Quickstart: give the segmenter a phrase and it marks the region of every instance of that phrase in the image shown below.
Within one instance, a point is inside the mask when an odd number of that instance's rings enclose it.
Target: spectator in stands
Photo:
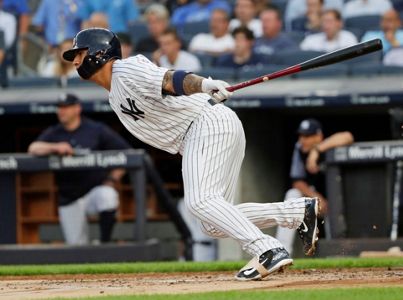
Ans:
[[[295,144],[292,159],[290,174],[290,178],[292,182],[292,188],[287,191],[285,196],[284,201],[288,201],[300,197],[318,197],[320,200],[320,215],[325,216],[327,212],[327,202],[325,194],[325,189],[324,174],[320,171],[319,163],[323,161],[325,152],[336,147],[345,146],[353,143],[354,139],[352,134],[348,131],[338,132],[324,139],[322,127],[319,121],[315,119],[305,119],[300,124],[297,131],[298,135],[298,140]],[[292,253],[295,234],[295,230],[289,229],[285,227],[278,227],[276,237],[285,247],[288,252]]]
[[[146,10],[144,14],[145,19],[147,23],[148,30],[150,35],[144,38],[139,40],[135,47],[136,51],[141,53],[148,52],[150,53],[155,51],[159,48],[158,39],[163,32],[169,27],[169,13],[167,9],[163,5],[159,4],[151,4]]]
[[[4,64],[5,56],[5,48],[4,35],[3,31],[0,30],[0,85],[1,87],[5,87],[8,86],[8,79],[6,65]]]
[[[302,17],[297,18],[292,21],[292,31],[299,31],[307,33],[316,33],[321,31],[321,16],[322,16],[324,0],[306,0],[306,5],[307,9],[305,15]]]
[[[109,29],[110,25],[109,27],[108,17],[107,15],[101,12],[93,12],[88,20],[88,21],[83,23],[83,29],[90,28],[94,27],[101,28]]]
[[[234,53],[224,55],[218,58],[214,66],[220,67],[239,68],[250,65],[256,65],[261,64],[263,60],[261,56],[253,52],[254,36],[252,31],[248,27],[242,26],[235,29],[232,34],[235,41]]]
[[[397,47],[399,48],[394,48],[390,50],[384,55],[383,60],[383,64],[387,66],[394,66],[403,67],[403,47]]]
[[[262,27],[260,19],[257,18],[257,13],[256,0],[237,0],[235,6],[234,11],[235,17],[230,21],[229,28],[230,32],[237,28],[241,26],[245,26],[252,30],[256,39],[262,35]]]
[[[30,10],[28,6],[27,0],[3,0],[3,9],[7,12],[13,14],[16,18],[17,22],[17,26],[16,30],[17,34],[17,37],[11,48],[8,52],[8,60],[10,64],[14,70],[14,74],[16,74],[18,69],[17,62],[17,54],[19,50],[24,51],[26,47],[25,38],[28,31],[29,26],[30,22]]]
[[[117,35],[119,39],[121,45],[122,59],[128,58],[128,57],[132,56],[133,52],[133,46],[131,38],[129,34],[122,32],[124,33],[117,33]]]
[[[255,41],[254,50],[257,54],[266,55],[270,55],[278,51],[282,51],[297,48],[297,44],[290,38],[286,34],[282,32],[282,19],[280,11],[274,6],[270,6],[263,11],[262,11],[260,15],[260,19],[262,24],[263,35]]]
[[[44,31],[45,39],[51,48],[57,47],[62,42],[66,39],[73,38],[80,29],[81,20],[78,15],[78,12],[80,0],[62,1],[46,0],[42,0],[32,20],[32,24],[41,32]]]
[[[381,30],[377,31],[370,31],[366,32],[362,38],[362,41],[367,41],[372,39],[377,38],[381,39],[383,44],[383,52],[384,54],[391,50],[391,49],[403,46],[403,30],[399,28],[401,27],[401,22],[399,14],[396,10],[392,9],[385,12],[382,17],[380,25]]]
[[[339,11],[330,9],[332,10],[325,10],[322,15],[322,32],[308,35],[301,43],[299,47],[303,50],[309,50],[318,51],[329,52],[346,47],[353,45],[357,43],[357,39],[354,34],[350,32],[343,29],[343,22],[340,15]]]
[[[108,21],[111,31],[116,32],[128,32],[129,30],[128,26],[132,22],[136,21],[139,17],[139,11],[135,1],[131,0],[86,0],[81,3],[79,10],[79,16],[83,21],[82,28],[89,28],[87,23],[92,13],[97,12],[102,12],[108,16]]]
[[[231,8],[228,2],[223,0],[197,0],[188,4],[178,8],[173,12],[171,19],[171,24],[176,27],[179,31],[183,28],[184,24],[188,23],[206,21],[207,23],[210,19],[213,10],[219,8],[224,9],[229,14],[231,14]]]
[[[346,18],[367,15],[382,15],[388,10],[393,9],[392,3],[388,0],[352,0],[345,3],[342,13],[344,18]]]
[[[4,35],[4,39],[6,52],[10,49],[16,39],[17,33],[16,28],[17,30],[17,22],[15,16],[3,10],[2,5],[2,1],[0,1],[0,30],[3,31]]]
[[[201,70],[201,65],[199,59],[194,55],[188,52],[181,49],[182,44],[179,36],[176,30],[172,28],[168,28],[159,38],[159,43],[160,49],[153,53],[153,58],[154,62],[159,66],[164,67],[170,69],[179,70],[177,69],[195,72]]]
[[[0,31],[0,66],[1,66],[4,60],[5,56],[5,47],[4,36],[4,32],[2,31]]]
[[[115,169],[111,171],[106,170],[57,172],[55,175],[59,193],[58,202],[59,217],[66,244],[77,245],[89,244],[88,226],[86,215],[98,214],[99,220],[101,242],[110,242],[116,218],[115,216],[119,201],[115,186],[124,174],[124,169]],[[60,123],[45,130],[34,142],[29,145],[28,152],[34,155],[71,155],[87,153],[96,150],[109,150],[126,149],[131,148],[118,134],[105,125],[81,116],[82,109],[78,98],[72,94],[62,95],[58,103],[57,115]]]
[[[214,56],[218,56],[223,54],[232,52],[234,48],[234,39],[228,31],[229,25],[229,15],[225,10],[221,9],[215,9],[212,13],[210,21],[210,33],[200,33],[194,36],[191,41],[189,45],[189,51],[195,53],[206,54]]]
[[[74,66],[70,63],[65,61],[62,56],[62,53],[70,48],[73,43],[73,39],[68,39],[64,41],[57,47],[55,52],[51,59],[47,62],[43,68],[39,68],[39,75],[43,77],[51,77],[68,78],[79,77],[77,72]]]
[[[292,28],[292,21],[297,18],[302,17],[307,14],[307,2],[302,0],[289,0],[286,7],[285,14],[285,23],[287,30],[291,30]],[[344,2],[343,0],[324,0],[324,4],[323,9],[335,9],[339,11],[342,11]]]
[[[30,11],[27,0],[2,0],[3,2],[3,7],[4,11],[8,12],[14,15],[17,19],[18,25],[17,24],[18,31],[17,31],[19,36],[24,36],[28,31],[29,26],[30,22],[30,14],[29,16]]]

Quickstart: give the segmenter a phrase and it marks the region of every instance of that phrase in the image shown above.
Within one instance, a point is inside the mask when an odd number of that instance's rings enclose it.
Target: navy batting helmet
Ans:
[[[63,53],[63,58],[68,61],[73,61],[77,53],[82,50],[89,50],[78,70],[79,75],[84,79],[88,79],[95,73],[105,64],[112,59],[121,59],[121,47],[120,42],[115,34],[107,29],[99,28],[91,28],[80,31],[75,37],[73,43],[73,47]]]

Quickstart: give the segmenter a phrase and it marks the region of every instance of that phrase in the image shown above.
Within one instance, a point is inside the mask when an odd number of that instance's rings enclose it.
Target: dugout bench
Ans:
[[[24,173],[38,174],[36,172],[51,171],[90,170],[118,168],[125,168],[129,176],[135,202],[129,205],[129,209],[134,209],[135,219],[133,231],[133,239],[137,244],[142,245],[142,251],[141,260],[156,259],[156,242],[145,241],[145,233],[147,216],[146,207],[146,182],[148,177],[153,185],[159,202],[170,216],[184,243],[185,250],[184,255],[187,260],[192,260],[192,239],[191,234],[168,191],[164,188],[164,184],[154,167],[151,159],[143,149],[136,149],[119,151],[95,151],[87,154],[70,156],[49,156],[37,157],[27,154],[16,153],[0,155],[0,210],[0,244],[15,244],[21,241],[21,234],[38,234],[38,226],[34,229],[36,233],[29,233],[31,227],[22,225],[37,224],[41,222],[47,223],[57,222],[57,217],[53,216],[56,211],[56,207],[44,209],[42,205],[43,198],[34,196],[45,193],[39,182],[34,180],[36,176],[24,180],[31,182],[31,187],[25,187],[25,191],[33,195],[32,205],[26,209],[21,204],[21,195],[24,191],[24,182],[16,182],[20,179],[19,174]],[[88,246],[80,248],[94,254],[98,253],[101,249]],[[109,245],[103,249],[115,254],[114,246]],[[131,252],[129,248],[125,251],[122,247],[119,252]],[[155,249],[147,254],[147,247]],[[38,257],[43,256],[39,253]],[[52,193],[56,194],[53,189]]]

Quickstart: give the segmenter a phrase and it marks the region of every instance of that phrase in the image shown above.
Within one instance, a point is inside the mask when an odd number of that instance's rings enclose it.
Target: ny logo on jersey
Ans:
[[[131,98],[126,98],[127,101],[130,107],[130,109],[129,109],[122,104],[120,105],[122,113],[132,116],[135,121],[139,120],[140,118],[144,118],[144,112],[138,109],[135,104],[135,100],[129,99]]]

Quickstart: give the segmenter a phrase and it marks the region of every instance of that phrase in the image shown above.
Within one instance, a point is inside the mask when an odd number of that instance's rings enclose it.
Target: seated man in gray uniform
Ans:
[[[100,229],[100,240],[104,243],[110,241],[114,224],[116,220],[116,212],[119,203],[118,194],[114,186],[126,172],[122,169],[113,169],[115,170],[61,171],[55,173],[56,182],[58,187],[58,209],[60,221],[66,243],[73,245],[83,245],[89,243],[87,215],[98,214]],[[105,125],[81,116],[81,105],[79,99],[73,94],[62,94],[59,99],[57,113],[59,124],[49,127],[28,147],[28,153],[36,155],[76,155],[88,153],[94,150],[114,150],[130,148],[129,144],[115,132]]]

